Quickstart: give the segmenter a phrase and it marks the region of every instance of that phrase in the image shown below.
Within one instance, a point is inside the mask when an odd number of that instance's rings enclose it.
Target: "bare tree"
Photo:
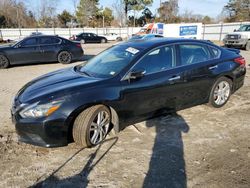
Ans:
[[[116,0],[116,2],[112,4],[112,6],[114,14],[115,19],[118,23],[119,26],[122,27],[124,26],[126,22],[126,18],[124,10],[124,5],[123,0]]]

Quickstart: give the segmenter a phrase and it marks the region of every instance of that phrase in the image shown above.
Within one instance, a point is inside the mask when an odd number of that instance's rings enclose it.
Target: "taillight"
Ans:
[[[77,43],[76,46],[80,48],[81,48],[81,44]]]
[[[234,59],[234,62],[239,63],[237,64],[241,64],[240,65],[245,67],[246,66],[246,62],[244,58],[243,57],[239,57],[239,58]]]

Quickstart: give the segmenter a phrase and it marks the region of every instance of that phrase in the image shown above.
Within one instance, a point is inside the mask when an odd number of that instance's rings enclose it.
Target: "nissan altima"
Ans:
[[[11,109],[12,119],[15,125],[20,141],[46,147],[64,146],[73,141],[84,147],[92,147],[102,142],[110,131],[119,132],[128,125],[164,114],[201,104],[208,103],[213,107],[218,108],[226,104],[232,94],[243,85],[246,71],[245,60],[237,50],[228,50],[208,42],[189,39],[178,39],[156,38],[148,40],[140,40],[133,42],[126,42],[113,46],[91,59],[88,63],[52,72],[37,78],[26,84],[16,95]]]
[[[63,38],[57,36],[43,35],[36,34],[25,38],[19,41],[12,45],[8,45],[0,46],[0,68],[7,68],[12,65],[25,64],[45,62],[55,62],[57,61],[64,64],[67,64],[74,60],[77,60],[83,56],[83,50],[79,42],[73,42]]]

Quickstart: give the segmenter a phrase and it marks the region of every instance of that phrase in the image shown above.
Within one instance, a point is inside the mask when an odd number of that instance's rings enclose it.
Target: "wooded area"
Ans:
[[[103,27],[114,26],[118,27],[129,26],[141,26],[147,23],[155,21],[156,22],[172,23],[183,22],[201,22],[206,24],[220,22],[250,21],[250,5],[249,0],[229,0],[219,15],[214,18],[207,16],[196,14],[189,10],[187,10],[183,13],[179,13],[179,4],[178,0],[170,0],[161,2],[155,14],[149,9],[154,0],[116,0],[111,7],[104,7],[99,4],[99,0],[69,0],[72,4],[74,8],[74,12],[67,10],[67,8],[58,14],[57,9],[59,3],[63,3],[63,1],[51,0],[37,0],[37,5],[35,8],[32,4],[33,0],[0,0],[0,28],[16,28],[63,27]]]

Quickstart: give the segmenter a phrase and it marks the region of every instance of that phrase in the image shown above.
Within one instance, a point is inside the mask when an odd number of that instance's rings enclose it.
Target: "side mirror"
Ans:
[[[234,29],[234,33],[235,32],[238,30]]]
[[[145,74],[147,72],[143,69],[139,69],[141,70],[133,70],[126,76],[124,80],[128,80],[130,83],[130,80],[134,80],[142,78]]]
[[[16,48],[20,48],[21,46],[21,44],[18,44],[14,47]]]

